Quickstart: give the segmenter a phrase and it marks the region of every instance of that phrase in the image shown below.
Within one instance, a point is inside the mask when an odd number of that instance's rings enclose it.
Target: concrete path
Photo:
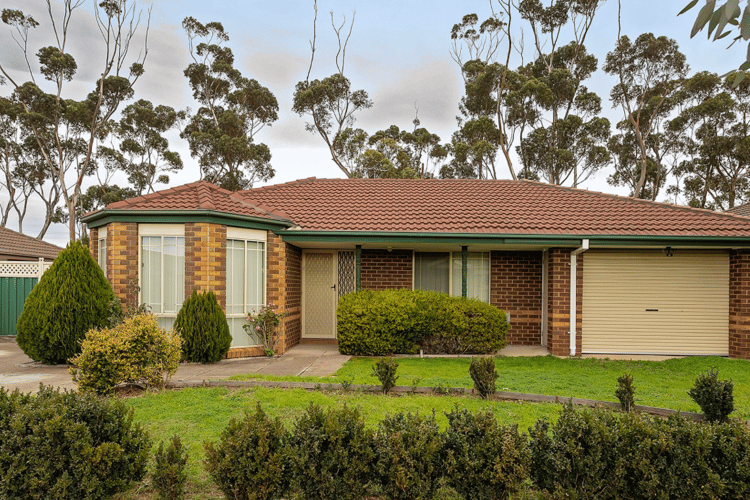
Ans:
[[[249,358],[225,360],[215,364],[206,365],[194,363],[182,363],[172,381],[196,381],[225,379],[231,376],[250,373],[285,376],[289,375],[312,376],[325,376],[335,373],[350,357],[339,354],[336,346],[320,345],[297,345],[282,356],[271,358]],[[25,355],[16,344],[14,337],[0,337],[0,386],[10,390],[18,389],[23,392],[36,392],[40,383],[66,389],[75,389],[77,385],[73,383],[66,365],[50,366],[35,362]]]

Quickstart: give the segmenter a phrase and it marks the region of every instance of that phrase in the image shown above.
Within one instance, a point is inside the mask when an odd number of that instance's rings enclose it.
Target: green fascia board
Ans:
[[[102,210],[82,218],[83,222],[87,224],[89,228],[97,228],[113,222],[128,223],[154,223],[158,224],[183,223],[213,223],[237,227],[275,231],[292,226],[293,222],[286,220],[274,220],[257,217],[207,210],[183,210],[167,211],[145,210]]]
[[[474,233],[429,233],[407,232],[337,231],[304,231],[287,229],[275,231],[286,242],[292,243],[313,242],[368,244],[425,243],[466,245],[479,244],[516,245],[534,245],[542,247],[574,247],[581,246],[583,239],[588,239],[590,247],[657,246],[737,247],[750,247],[750,236],[744,238],[715,236],[709,237],[643,235],[549,235]]]

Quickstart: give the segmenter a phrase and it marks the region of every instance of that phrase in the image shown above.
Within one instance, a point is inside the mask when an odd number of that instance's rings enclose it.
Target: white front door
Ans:
[[[336,312],[337,294],[336,287],[337,279],[336,252],[304,252],[303,257],[302,275],[303,281],[302,338],[336,338]]]

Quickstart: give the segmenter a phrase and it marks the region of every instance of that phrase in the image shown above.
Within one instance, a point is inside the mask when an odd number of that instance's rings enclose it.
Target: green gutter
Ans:
[[[87,224],[89,228],[97,228],[113,222],[128,223],[159,223],[163,224],[174,223],[214,223],[239,227],[277,231],[293,226],[291,221],[283,219],[273,219],[221,212],[213,210],[119,210],[115,209],[109,210],[104,209],[83,217],[82,221]]]

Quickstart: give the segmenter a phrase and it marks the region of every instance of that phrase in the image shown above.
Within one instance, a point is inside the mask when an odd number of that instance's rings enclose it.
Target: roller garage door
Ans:
[[[603,252],[591,251],[584,253],[583,267],[582,353],[660,354],[685,355],[728,355],[729,259],[727,252],[705,252],[676,250],[671,258],[658,251]]]

